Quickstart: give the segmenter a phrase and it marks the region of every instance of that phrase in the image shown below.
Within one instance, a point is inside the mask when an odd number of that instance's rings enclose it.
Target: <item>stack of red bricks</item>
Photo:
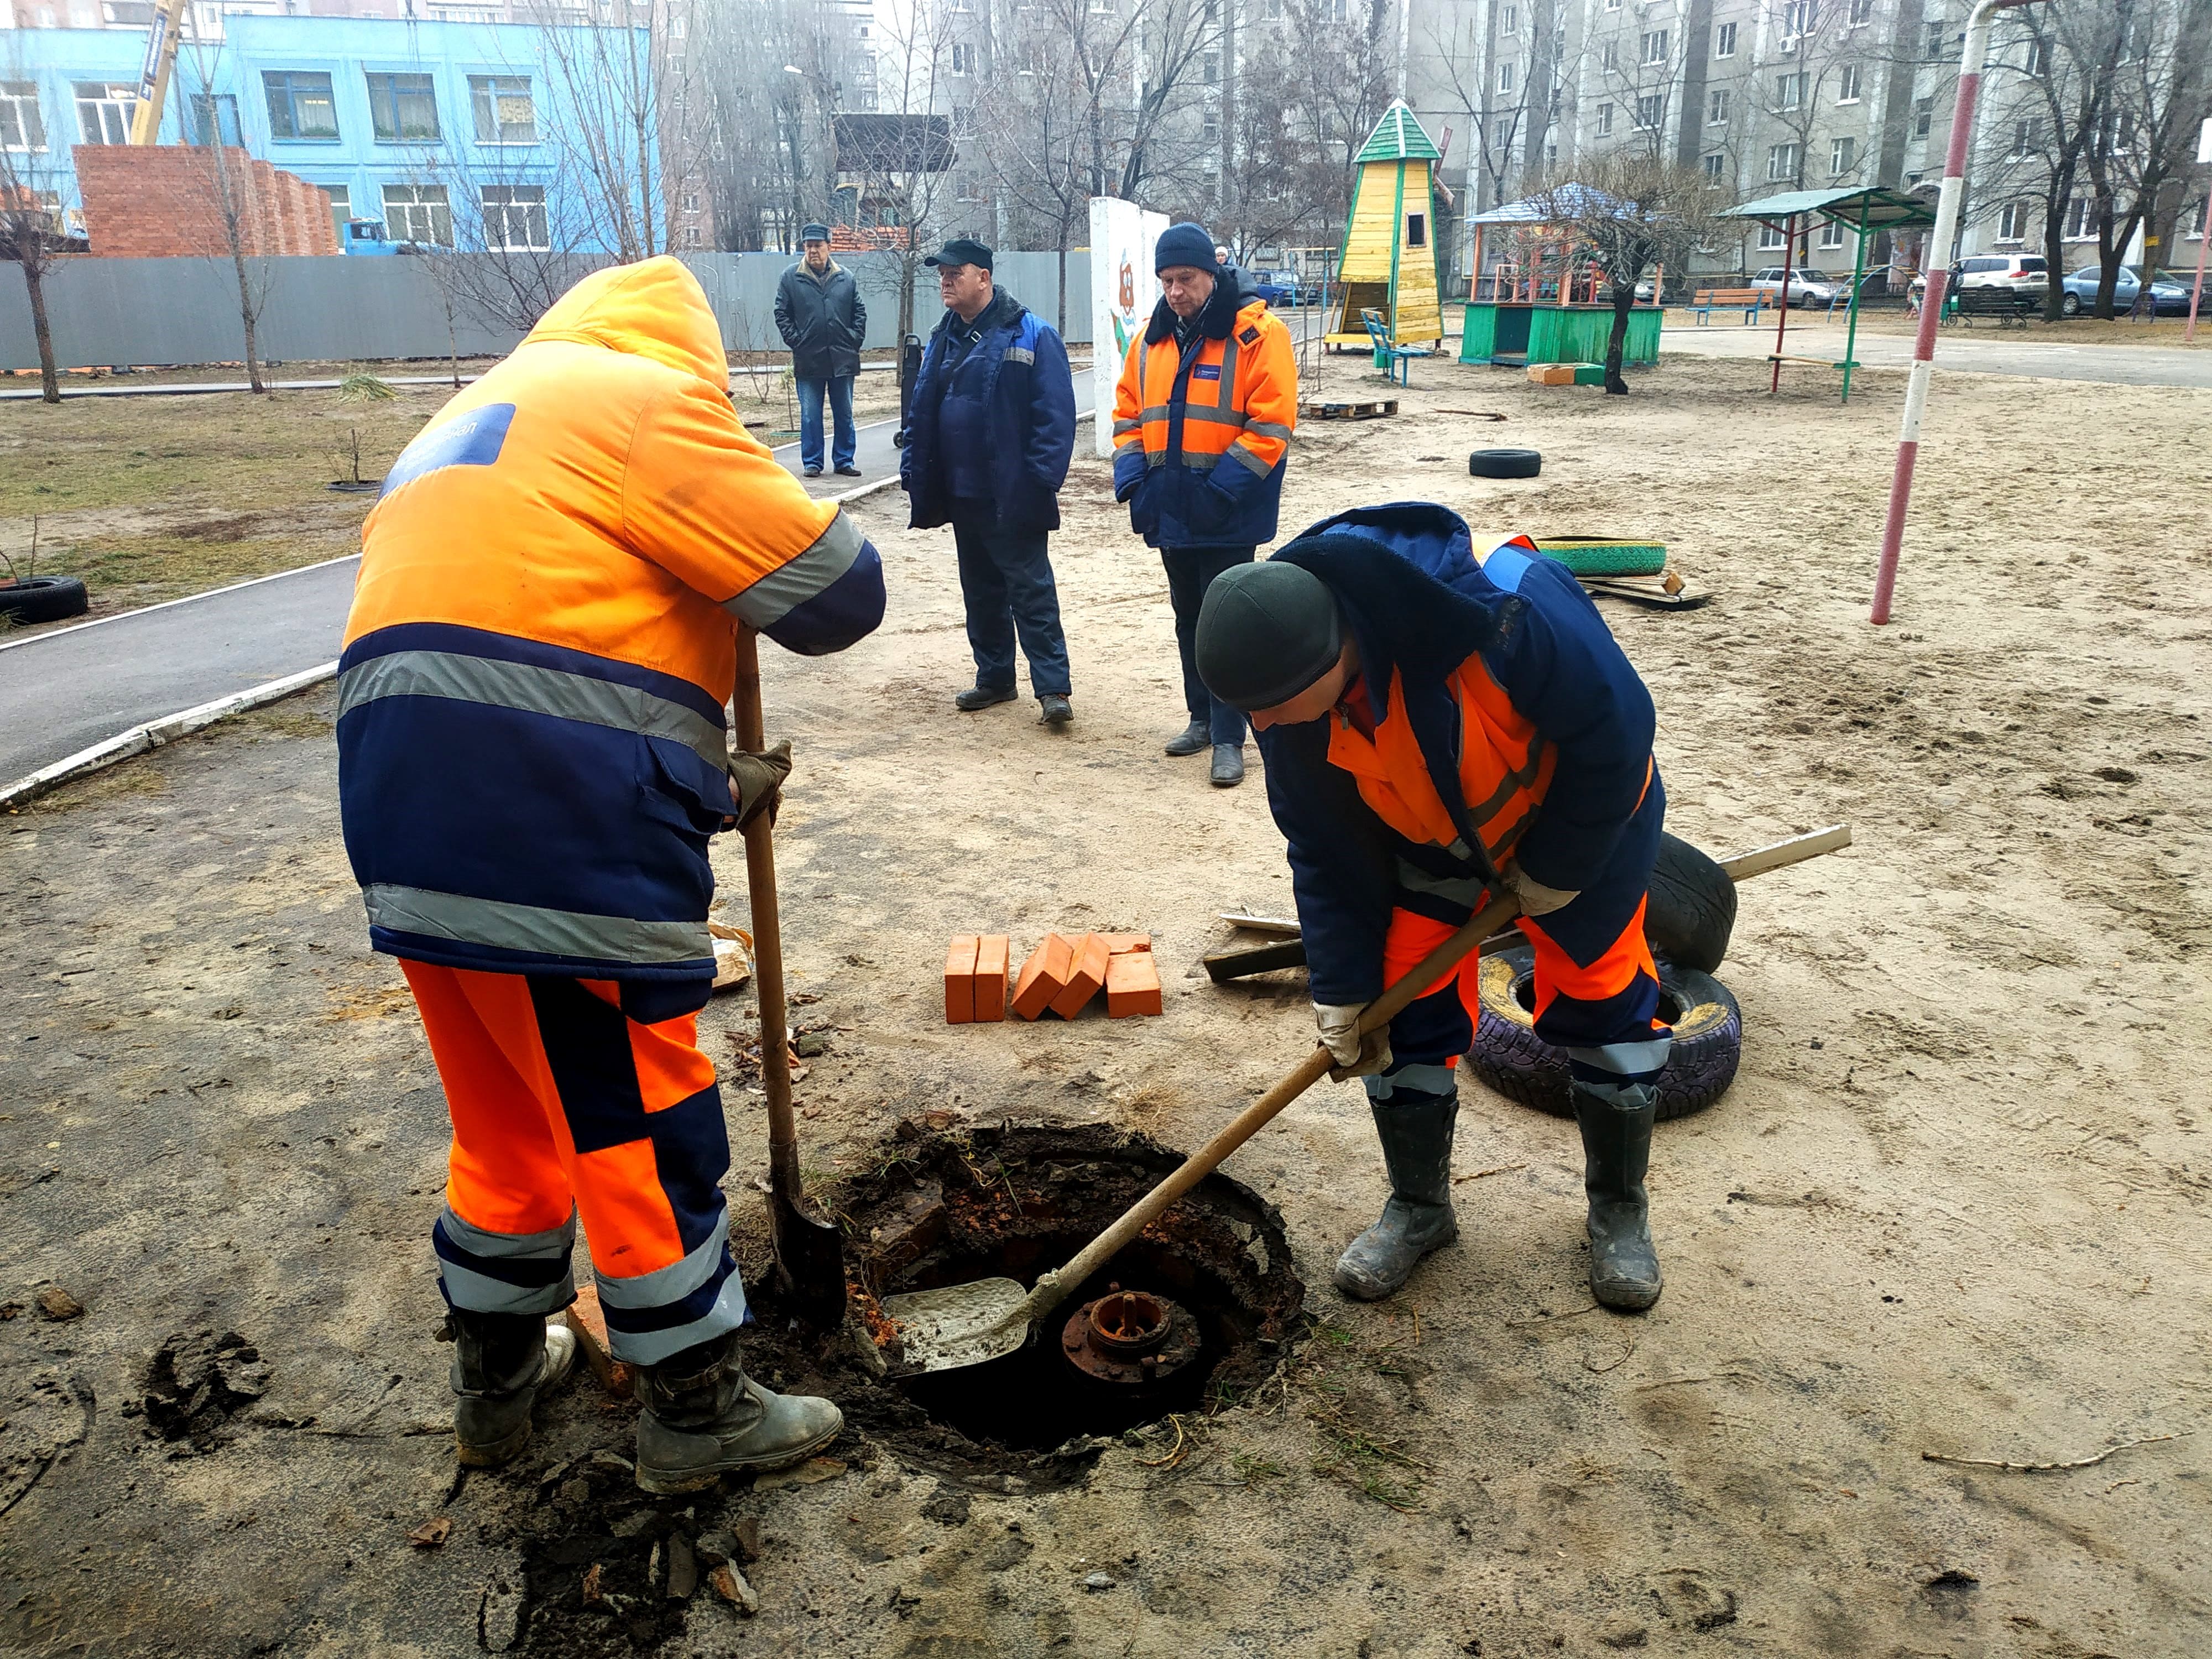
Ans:
[[[238,216],[241,250],[247,257],[339,253],[329,196],[321,190],[234,147],[81,145],[72,148],[91,252],[97,257],[228,256],[231,251],[223,215],[223,188],[215,172],[220,161]]]
[[[1011,1007],[1019,1018],[1033,1021],[1048,1011],[1071,1021],[1103,994],[1106,1014],[1114,1018],[1162,1013],[1162,988],[1148,935],[1091,933],[1079,935],[1048,934],[1024,962],[1012,985]],[[946,1018],[951,1024],[1004,1020],[1009,1006],[1010,938],[964,935],[951,939],[945,970]]]

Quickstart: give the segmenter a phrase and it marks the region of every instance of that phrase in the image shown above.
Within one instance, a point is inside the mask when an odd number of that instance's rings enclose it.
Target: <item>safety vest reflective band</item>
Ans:
[[[1542,802],[1556,764],[1557,753],[1492,679],[1478,653],[1463,662],[1446,686],[1460,714],[1459,781],[1468,815],[1493,861],[1501,864]],[[1393,670],[1387,712],[1370,740],[1339,709],[1334,715],[1328,759],[1353,777],[1362,798],[1385,823],[1411,842],[1436,846],[1461,859],[1472,854],[1431,775],[1406,711],[1401,675]]]
[[[1259,477],[1266,477],[1285,457],[1296,421],[1295,369],[1288,331],[1261,301],[1240,308],[1227,337],[1202,339],[1185,368],[1183,347],[1173,335],[1152,343],[1138,342],[1124,370],[1113,430],[1116,446],[1141,444],[1148,468],[1176,464],[1208,472],[1227,455]]]

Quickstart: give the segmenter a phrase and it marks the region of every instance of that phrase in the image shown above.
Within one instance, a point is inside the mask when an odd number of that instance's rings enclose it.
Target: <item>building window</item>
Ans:
[[[273,139],[336,141],[340,136],[330,75],[319,72],[264,71],[263,76]]]
[[[1618,40],[1608,40],[1603,43],[1601,52],[1602,67],[1609,72],[1618,69]]]
[[[2205,198],[2201,196],[2191,204],[2184,235],[2190,240],[2202,240],[2205,234],[2208,205],[2211,205]]]
[[[1804,71],[1779,75],[1775,82],[1774,108],[1779,111],[1798,110],[1804,104],[1808,76]]]
[[[349,186],[343,185],[319,185],[329,198],[334,229],[342,248],[345,240],[345,228],[351,217]]]
[[[1737,23],[1727,22],[1717,26],[1715,32],[1715,58],[1724,58],[1734,57],[1736,49]]]
[[[191,142],[201,146],[219,145],[236,147],[242,143],[235,97],[227,94],[197,93],[191,96]]]
[[[1641,37],[1640,60],[1644,65],[1664,64],[1668,60],[1670,35],[1668,30],[1645,31]]]
[[[2064,239],[2070,241],[2080,241],[2094,239],[2096,234],[2096,222],[2094,199],[2085,196],[2076,196],[2069,200],[2065,222]]]
[[[447,187],[442,185],[387,185],[381,189],[388,236],[395,242],[426,244],[447,247],[453,246],[452,217]]]
[[[76,82],[74,88],[81,143],[88,145],[121,145],[128,143],[136,100],[136,86],[120,84]]]
[[[1780,249],[1785,246],[1786,240],[1783,230],[1778,226],[1762,224],[1758,240],[1758,246],[1762,252]]]
[[[955,43],[951,49],[951,72],[956,75],[966,75],[973,72],[975,60],[975,49],[972,44]]]
[[[1871,23],[1874,19],[1875,0],[1850,0],[1849,16],[1849,26],[1854,27]]]
[[[433,82],[429,75],[371,73],[365,76],[375,139],[380,142],[437,142],[441,137]]]
[[[1915,101],[1913,136],[1919,138],[1926,138],[1930,135],[1934,98],[1923,98]]]
[[[1729,118],[1730,91],[1724,88],[1715,88],[1709,91],[1707,120],[1710,125],[1726,125]]]
[[[1500,7],[1500,33],[1510,37],[1517,33],[1517,5],[1507,4]]]
[[[2050,69],[2050,54],[2047,42],[2040,39],[2031,39],[2027,46],[2026,72],[2032,76],[2044,76],[2048,75]]]
[[[1218,110],[1207,109],[1203,114],[1201,123],[1201,136],[1203,140],[1212,143],[1219,138],[1220,125]]]
[[[0,82],[0,149],[15,151],[44,151],[48,145],[38,101],[36,83],[28,82]]]
[[[2013,147],[2010,153],[2012,160],[2027,157],[2038,148],[2039,137],[2039,124],[2033,117],[2015,120]]]
[[[1704,176],[1710,183],[1719,184],[1724,181],[1725,158],[1723,154],[1716,153],[1704,156],[1702,161]]]
[[[1411,248],[1426,247],[1427,215],[1421,213],[1414,213],[1407,216],[1407,246]]]
[[[481,201],[486,247],[495,251],[550,251],[550,240],[544,186],[488,185],[482,188]],[[691,210],[696,210],[696,197],[690,198]],[[387,217],[390,211],[390,191],[387,188]]]
[[[1845,227],[1839,222],[1831,220],[1823,225],[1817,246],[1824,251],[1839,250],[1845,246]]]
[[[688,214],[695,214],[700,210],[700,196],[696,192],[688,192],[683,197],[682,206],[684,212]]]
[[[1799,146],[1794,143],[1784,143],[1770,147],[1766,177],[1771,180],[1788,180],[1794,178],[1797,171]]]
[[[1205,84],[1216,85],[1219,84],[1221,68],[1221,55],[1217,52],[1209,52],[1203,55],[1203,74]]]
[[[1838,67],[1837,100],[1838,104],[1849,104],[1859,102],[1862,95],[1863,77],[1861,66],[1856,64],[1847,64]]]
[[[1785,39],[1802,37],[1810,33],[1815,21],[1815,0],[1788,0],[1783,9],[1782,33]]]
[[[1638,131],[1653,131],[1659,127],[1663,118],[1663,94],[1638,95],[1636,103],[1636,125]]]
[[[2005,203],[1999,213],[1997,240],[2001,242],[2018,242],[2023,240],[2027,218],[2025,204],[2017,200]]]
[[[476,140],[478,143],[532,144],[538,141],[531,80],[526,76],[471,76],[469,81]]]
[[[1938,21],[1929,23],[1925,53],[1928,62],[1942,62],[1947,55],[1950,33],[1948,24]]]
[[[1498,90],[1502,93],[1510,93],[1515,89],[1516,66],[1512,61],[1501,62],[1498,70]]]
[[[1601,102],[1596,110],[1596,131],[1600,136],[1609,135],[1613,132],[1614,106],[1610,102]]]
[[[1832,177],[1843,177],[1852,170],[1856,161],[1856,139],[1853,137],[1840,137],[1832,140],[1831,172]]]

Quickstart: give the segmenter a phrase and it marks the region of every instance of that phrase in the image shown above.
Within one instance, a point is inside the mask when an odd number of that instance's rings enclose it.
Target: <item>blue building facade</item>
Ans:
[[[331,193],[334,218],[382,220],[392,240],[463,248],[620,253],[613,223],[624,213],[665,222],[656,153],[637,167],[629,108],[594,65],[648,62],[643,29],[232,15],[222,42],[184,41],[161,117],[160,143],[217,141],[236,145]],[[16,152],[20,176],[33,173],[72,210],[81,205],[68,153],[73,144],[125,142],[129,131],[144,38],[136,30],[9,30],[0,47],[0,142]]]

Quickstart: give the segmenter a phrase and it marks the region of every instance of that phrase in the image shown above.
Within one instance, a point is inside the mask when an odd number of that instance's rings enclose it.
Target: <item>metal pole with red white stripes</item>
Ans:
[[[1991,22],[1996,11],[2033,2],[2030,0],[1978,0],[1966,24],[1957,94],[1936,216],[1925,257],[1925,285],[1891,488],[1870,620],[1877,625],[1889,622],[1905,517],[1908,510],[1938,328],[1948,291],[1952,246],[1957,231],[1972,131]]]

